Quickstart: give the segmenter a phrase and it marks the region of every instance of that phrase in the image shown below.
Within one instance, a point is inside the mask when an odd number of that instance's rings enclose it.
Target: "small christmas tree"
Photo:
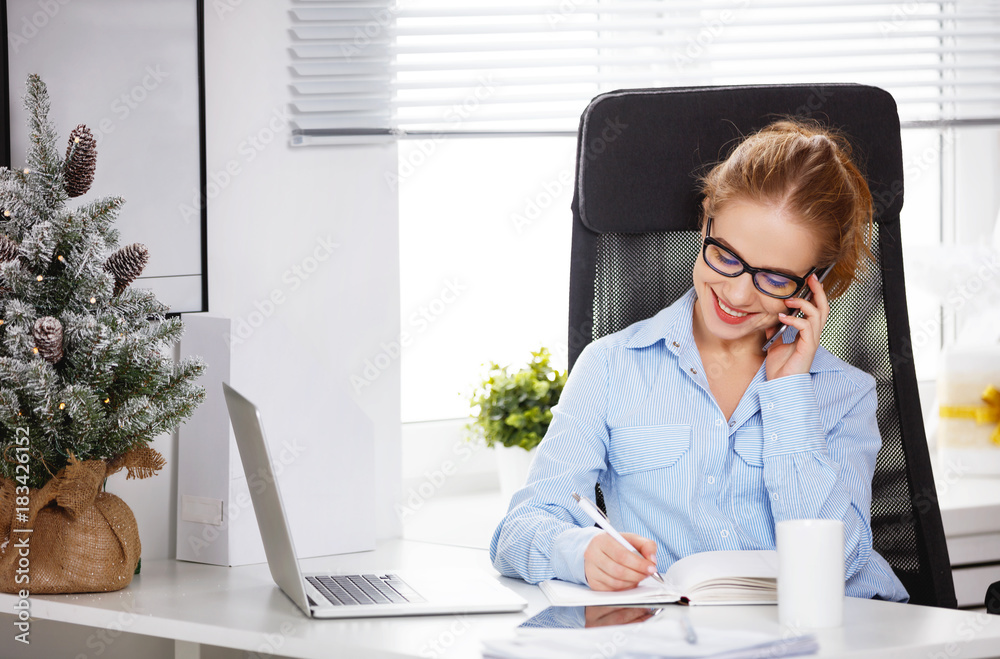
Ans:
[[[37,75],[28,76],[25,104],[29,114],[30,143],[26,168],[14,170],[0,167],[0,457],[0,477],[38,488],[73,460],[104,460],[112,464],[129,452],[146,451],[141,467],[129,467],[129,476],[148,476],[163,464],[162,458],[147,445],[155,436],[171,430],[191,415],[204,396],[204,390],[193,383],[205,367],[197,358],[174,363],[171,349],[184,330],[179,318],[165,318],[166,307],[150,291],[130,288],[149,258],[145,247],[137,244],[118,249],[118,232],[113,228],[124,199],[110,196],[68,209],[67,199],[85,194],[93,181],[97,146],[88,128],[79,125],[71,134],[64,159],[57,150],[55,129],[48,120],[49,101],[47,88]]]

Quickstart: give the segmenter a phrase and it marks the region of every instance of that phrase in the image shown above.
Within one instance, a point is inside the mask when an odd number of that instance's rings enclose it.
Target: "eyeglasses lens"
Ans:
[[[713,244],[707,244],[705,248],[705,257],[708,264],[714,269],[724,275],[736,276],[744,271],[743,263],[731,253]],[[757,272],[754,276],[756,286],[762,291],[770,295],[778,297],[786,297],[791,295],[796,291],[797,283],[785,276],[771,272]]]
[[[788,297],[794,294],[798,287],[796,283],[786,277],[774,273],[762,272],[758,272],[755,276],[755,281],[759,288],[771,295],[778,297]]]

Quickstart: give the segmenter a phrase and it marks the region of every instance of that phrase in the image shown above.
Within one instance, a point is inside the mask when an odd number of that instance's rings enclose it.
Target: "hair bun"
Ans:
[[[814,134],[808,138],[812,145],[817,146],[823,145],[836,146],[833,142],[827,135],[823,134]]]
[[[785,117],[750,135],[735,147],[726,159],[701,178],[701,189],[705,197],[702,219],[736,198],[761,203],[779,203],[804,225],[815,231],[818,247],[818,265],[837,264],[825,283],[828,295],[832,299],[846,290],[860,270],[875,260],[870,248],[873,232],[872,198],[867,183],[852,157],[851,145],[845,136],[813,119]]]

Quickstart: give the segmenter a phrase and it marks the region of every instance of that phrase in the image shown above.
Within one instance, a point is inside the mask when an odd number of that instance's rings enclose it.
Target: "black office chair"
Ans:
[[[1000,614],[1000,581],[998,581],[993,583],[988,587],[984,603],[988,613],[995,614]]]
[[[877,381],[878,422],[883,442],[873,481],[872,522],[875,549],[888,561],[910,594],[912,603],[951,607],[957,604],[918,398],[905,298],[899,220],[903,199],[903,176],[899,123],[893,98],[881,89],[859,85],[833,84],[626,90],[604,94],[594,99],[582,116],[578,144],[570,289],[569,368],[589,342],[653,315],[691,288],[693,263],[700,253],[698,174],[725,157],[737,140],[785,115],[810,116],[844,132],[869,183],[875,204],[876,226],[873,249],[879,265],[831,304],[831,313],[821,343],[834,354],[871,374]]]

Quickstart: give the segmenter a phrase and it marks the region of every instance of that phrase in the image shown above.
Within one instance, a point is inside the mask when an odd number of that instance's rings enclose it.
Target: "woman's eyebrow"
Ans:
[[[773,267],[767,266],[759,266],[760,269],[766,270],[796,278],[802,278],[790,270],[786,268]],[[711,236],[735,255],[744,258],[723,238],[715,235]]]

